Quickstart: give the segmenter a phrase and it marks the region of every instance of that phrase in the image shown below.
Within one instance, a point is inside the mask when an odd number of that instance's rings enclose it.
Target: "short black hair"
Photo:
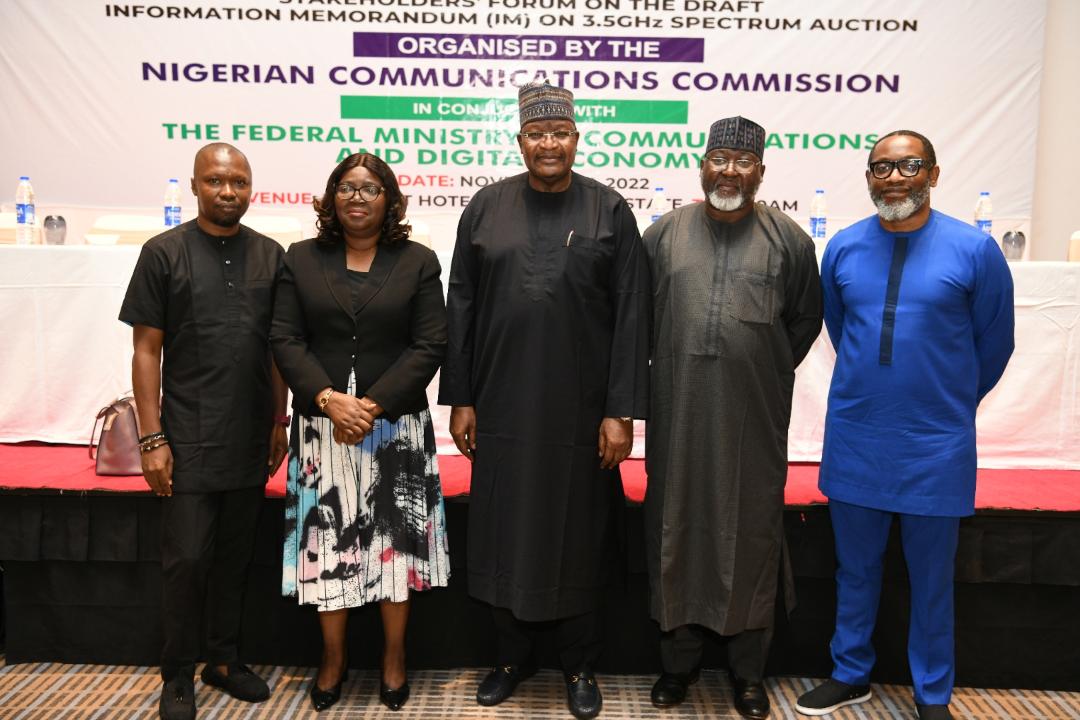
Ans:
[[[878,138],[872,147],[868,159],[868,163],[872,158],[876,147],[884,140],[890,137],[897,136],[907,136],[916,138],[923,144],[926,155],[926,159],[929,163],[930,167],[936,166],[936,154],[933,145],[929,139],[923,135],[915,131],[902,129],[890,132]]]

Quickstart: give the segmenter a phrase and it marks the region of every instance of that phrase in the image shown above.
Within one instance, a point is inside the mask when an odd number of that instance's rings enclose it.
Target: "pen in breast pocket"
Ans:
[[[573,236],[574,232],[575,231],[571,230],[568,235],[565,246],[568,247],[570,246],[572,236]]]

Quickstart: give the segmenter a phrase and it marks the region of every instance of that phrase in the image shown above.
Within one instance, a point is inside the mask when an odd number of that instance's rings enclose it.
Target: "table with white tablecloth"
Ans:
[[[1043,468],[1080,469],[1080,288],[1080,263],[1054,262],[1010,262],[1015,288],[1016,329],[1014,354],[999,384],[981,401],[977,416],[979,466],[990,468]],[[809,354],[798,369],[789,439],[790,460],[820,460],[828,391],[835,354],[824,328]]]
[[[115,319],[140,248],[132,246],[0,246],[0,318],[4,341],[0,345],[0,443],[33,440],[67,443],[87,441],[95,412],[112,399],[130,389],[131,329]],[[999,386],[984,399],[978,414],[979,461],[981,467],[1080,468],[1080,263],[1017,262],[1010,265],[1016,285],[1016,352]],[[829,379],[835,355],[824,331],[798,370],[789,443],[791,461],[819,460]],[[440,452],[454,452],[447,431],[448,409],[432,407]],[[636,423],[639,436],[634,448],[636,457],[643,451],[643,423]],[[440,252],[445,286],[450,264],[449,254]],[[437,377],[428,394],[434,401]]]
[[[87,237],[88,241],[93,242],[92,238],[109,239],[104,243],[99,241],[94,244],[130,244],[141,245],[154,236],[164,231],[162,215],[117,214],[101,215],[95,220],[90,233]],[[277,241],[285,247],[302,239],[302,225],[296,217],[260,215],[245,215],[243,224]]]

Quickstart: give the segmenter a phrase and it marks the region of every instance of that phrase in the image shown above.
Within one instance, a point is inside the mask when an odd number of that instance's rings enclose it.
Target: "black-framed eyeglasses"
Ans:
[[[893,161],[877,161],[869,163],[868,167],[873,177],[880,179],[886,179],[891,176],[894,170],[898,170],[902,177],[913,177],[918,174],[921,168],[929,165],[922,158],[904,158],[904,159]]]
[[[357,187],[349,183],[340,183],[336,188],[336,197],[344,201],[352,200],[358,193],[362,201],[371,202],[376,200],[383,191],[384,188],[372,184],[364,185]]]
[[[552,138],[560,143],[567,142],[571,139],[579,135],[578,131],[571,131],[562,130],[558,131],[542,132],[536,131],[520,132],[518,136],[526,142],[537,143],[546,138]]]
[[[729,165],[734,167],[735,171],[740,174],[748,174],[752,172],[756,166],[761,164],[760,160],[755,160],[751,158],[731,158],[723,156],[708,156],[704,159],[710,164],[713,169],[720,171],[724,171]]]

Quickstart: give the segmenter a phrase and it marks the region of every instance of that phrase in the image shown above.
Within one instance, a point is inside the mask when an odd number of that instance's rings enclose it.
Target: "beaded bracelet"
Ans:
[[[145,454],[161,447],[169,444],[168,440],[163,437],[150,444],[140,444],[139,449],[141,454]]]

